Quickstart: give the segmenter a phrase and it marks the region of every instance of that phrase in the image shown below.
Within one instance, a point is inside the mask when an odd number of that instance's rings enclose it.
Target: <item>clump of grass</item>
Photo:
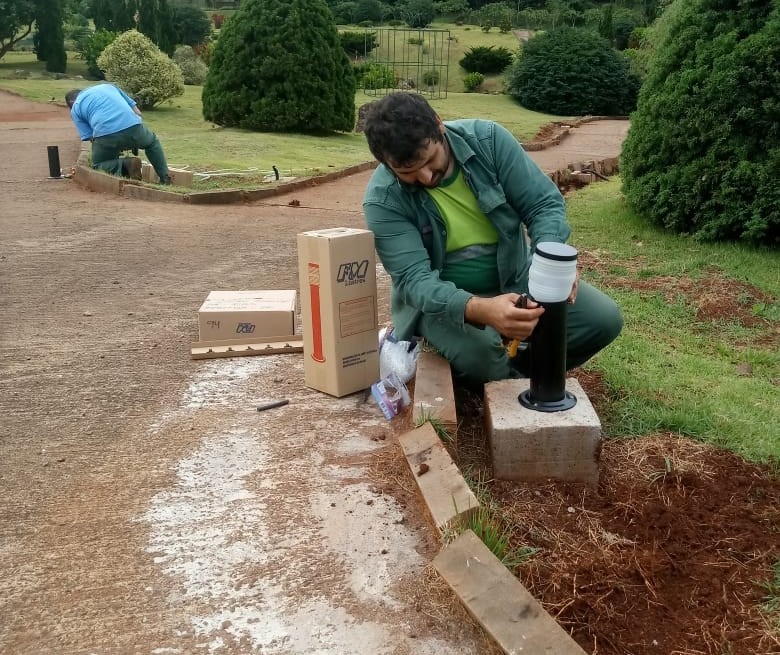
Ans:
[[[495,508],[485,505],[480,505],[468,514],[464,529],[471,529],[494,555],[509,569],[513,570],[525,562],[538,552],[538,548],[528,546],[512,547],[511,542],[511,528]]]
[[[444,442],[451,445],[454,441],[454,435],[450,433],[440,418],[434,415],[428,410],[421,406],[420,414],[415,421],[414,427],[417,428],[423,425],[427,422],[430,423],[439,438]]]
[[[497,506],[490,495],[485,482],[480,479],[466,479],[478,499],[478,506],[465,513],[460,522],[450,528],[443,536],[446,541],[450,541],[466,530],[472,530],[493,554],[512,572],[539,552],[539,548],[525,545],[515,546],[512,542],[512,529],[511,524]],[[455,509],[458,514],[457,504]]]

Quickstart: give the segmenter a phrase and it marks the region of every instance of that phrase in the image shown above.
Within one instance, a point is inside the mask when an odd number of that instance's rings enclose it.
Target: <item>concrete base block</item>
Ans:
[[[550,478],[594,484],[598,483],[598,462],[601,445],[601,423],[583,389],[575,379],[567,379],[565,388],[577,398],[577,404],[567,411],[546,413],[525,408],[518,402],[518,395],[530,387],[530,379],[493,381],[485,385],[485,417],[491,452],[494,476],[499,479],[532,481]]]

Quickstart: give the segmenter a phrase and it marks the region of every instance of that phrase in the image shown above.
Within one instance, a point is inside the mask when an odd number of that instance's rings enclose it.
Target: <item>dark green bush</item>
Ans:
[[[105,30],[98,30],[79,41],[77,45],[79,57],[86,62],[87,70],[89,77],[93,79],[101,80],[105,78],[104,74],[97,64],[97,59],[104,49],[116,39],[117,33]]]
[[[560,115],[624,115],[632,111],[636,104],[639,80],[630,70],[627,58],[613,49],[605,39],[592,32],[576,28],[564,27],[532,37],[524,46],[521,56],[507,72],[507,91],[525,107],[537,111]]]
[[[479,46],[470,48],[459,62],[460,66],[469,72],[478,72],[486,75],[495,74],[500,74],[512,63],[513,55],[510,50],[502,46],[497,47],[493,46]]]
[[[407,25],[412,28],[424,28],[429,26],[432,22],[435,16],[435,10],[433,4],[433,0],[409,0],[402,7],[402,13]]]
[[[627,10],[619,10],[614,13],[612,21],[612,35],[614,47],[619,50],[625,50],[629,45],[630,39],[633,32],[636,28],[643,26],[643,18],[640,13]]]
[[[357,17],[358,6],[356,2],[346,1],[348,2],[342,2],[332,6],[331,9],[334,19],[338,24],[354,24],[357,22],[356,15]]]
[[[355,21],[359,24],[365,22],[376,24],[381,23],[383,18],[384,8],[382,4],[379,0],[359,0],[356,2],[355,17]]]
[[[435,69],[430,70],[426,71],[422,74],[422,81],[425,85],[430,87],[435,86],[439,83],[440,79],[440,75],[439,71]]]
[[[746,3],[735,0],[701,0],[671,6],[665,27],[650,64],[622,156],[621,169],[626,197],[637,212],[651,221],[679,233],[687,233],[706,240],[734,240],[777,247],[780,243],[780,178],[780,8],[776,2],[762,0]]]
[[[172,19],[176,44],[192,46],[208,41],[211,34],[211,21],[207,13],[199,7],[191,4],[185,4],[180,1],[171,5]]]
[[[338,33],[342,47],[350,57],[362,57],[367,55],[377,47],[376,32],[358,31],[346,31]]]
[[[227,21],[221,30],[202,94],[204,118],[217,124],[263,131],[296,131],[301,132],[352,131],[355,120],[355,80],[349,59],[343,48],[332,16],[324,0],[245,0],[236,14]]]

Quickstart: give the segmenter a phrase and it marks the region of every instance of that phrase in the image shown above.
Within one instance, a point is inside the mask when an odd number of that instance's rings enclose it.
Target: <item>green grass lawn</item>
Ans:
[[[625,206],[618,180],[589,186],[568,199],[569,217],[573,227],[572,243],[580,249],[584,278],[603,288],[618,301],[625,315],[625,330],[618,340],[598,356],[592,365],[601,372],[610,389],[611,401],[605,420],[609,435],[620,437],[669,430],[736,451],[748,460],[779,463],[780,451],[780,254],[728,244],[703,244],[684,237],[670,235],[645,224]]]

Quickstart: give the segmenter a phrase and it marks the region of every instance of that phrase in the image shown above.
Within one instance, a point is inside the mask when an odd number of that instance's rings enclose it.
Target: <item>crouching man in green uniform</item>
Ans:
[[[528,339],[545,309],[530,301],[525,309],[514,306],[520,295],[528,292],[528,272],[534,245],[543,241],[565,242],[570,235],[562,196],[554,183],[545,175],[506,129],[491,121],[474,119],[443,122],[420,94],[395,92],[371,104],[364,128],[370,150],[381,164],[374,173],[365,192],[363,206],[367,227],[374,232],[377,254],[392,279],[391,306],[395,334],[400,341],[421,335],[449,361],[456,377],[469,384],[526,376],[529,364],[526,350],[510,359],[504,341]],[[567,370],[582,364],[617,337],[623,325],[620,310],[610,298],[585,282],[576,281],[569,299],[567,322]]]

